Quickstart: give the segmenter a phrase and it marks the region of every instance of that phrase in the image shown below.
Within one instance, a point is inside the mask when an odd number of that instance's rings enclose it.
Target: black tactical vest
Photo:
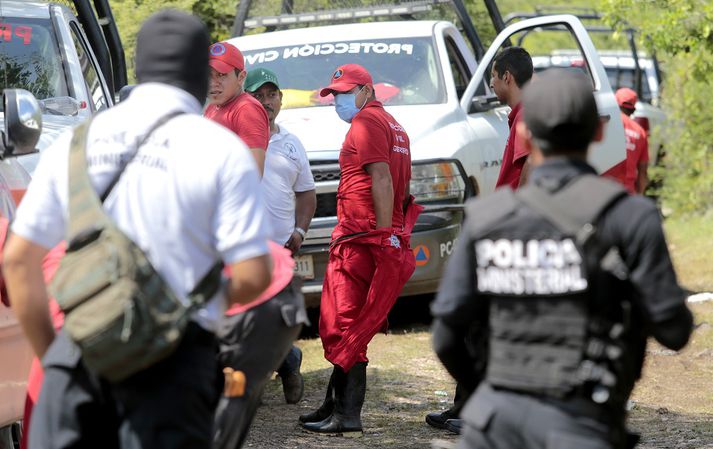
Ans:
[[[592,175],[585,175],[576,178],[557,192],[550,193],[535,185],[529,185],[515,193],[509,190],[502,190],[470,206],[467,212],[471,217],[481,217],[470,230],[474,240],[476,260],[475,272],[478,293],[490,302],[489,326],[490,336],[486,380],[495,387],[560,398],[588,385],[587,394],[600,403],[608,402],[617,386],[619,373],[614,360],[623,354],[617,340],[624,332],[623,301],[614,295],[617,286],[606,284],[609,279],[625,280],[626,270],[616,250],[598,244],[596,225],[603,213],[627,192],[618,184]],[[611,314],[612,306],[618,310]]]

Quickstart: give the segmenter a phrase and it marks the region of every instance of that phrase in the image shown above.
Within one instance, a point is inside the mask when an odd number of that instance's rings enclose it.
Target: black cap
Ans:
[[[538,75],[525,87],[522,102],[524,120],[540,149],[545,153],[587,150],[595,134],[599,119],[597,107],[591,82],[585,75],[561,69],[550,69]]]
[[[140,30],[137,37],[136,60],[136,75],[138,83],[158,82],[176,86],[188,92],[197,98],[200,103],[204,102],[207,95],[209,76],[209,67],[208,63],[210,40],[206,27],[198,18],[178,10],[168,9],[154,14],[145,21]]]

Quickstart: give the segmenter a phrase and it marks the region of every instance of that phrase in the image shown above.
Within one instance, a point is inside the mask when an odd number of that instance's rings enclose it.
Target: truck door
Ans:
[[[481,191],[492,191],[498,175],[503,152],[509,131],[507,124],[508,107],[499,103],[489,86],[492,61],[499,50],[511,42],[526,49],[533,58],[533,63],[546,57],[551,62],[546,67],[557,67],[585,73],[591,81],[600,114],[607,118],[604,141],[593,146],[590,151],[589,162],[601,173],[611,172],[619,164],[625,161],[625,139],[618,106],[604,68],[600,61],[597,51],[582,23],[573,15],[553,15],[524,20],[508,27],[497,36],[479,64],[472,79],[461,100],[461,107],[468,115],[469,123],[479,137],[477,144],[480,148],[472,149],[483,153],[479,182]],[[559,53],[571,54],[573,49],[578,56],[564,58],[558,57]],[[535,64],[535,72],[540,66],[545,69],[544,65]]]
[[[100,70],[98,70],[99,65],[87,40],[78,23],[72,20],[70,23],[70,31],[82,72],[84,85],[88,94],[90,111],[96,112],[105,109],[113,104],[113,97],[110,93],[105,80]]]

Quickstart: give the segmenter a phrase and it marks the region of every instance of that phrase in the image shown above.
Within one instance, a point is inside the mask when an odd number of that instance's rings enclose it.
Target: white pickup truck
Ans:
[[[359,63],[369,70],[374,80],[377,97],[404,127],[410,136],[413,166],[411,191],[426,208],[415,229],[411,241],[417,264],[416,271],[403,290],[404,295],[436,292],[444,263],[451,253],[462,222],[462,204],[469,195],[492,192],[497,178],[508,133],[508,107],[499,103],[489,88],[491,62],[497,51],[520,34],[534,28],[568,33],[572,48],[579,48],[584,63],[578,68],[590,78],[601,115],[609,116],[605,140],[591,151],[591,163],[603,174],[625,160],[624,134],[615,98],[596,50],[582,23],[572,15],[553,15],[518,22],[501,32],[479,62],[455,25],[446,21],[414,21],[359,23],[290,29],[236,37],[229,40],[244,53],[247,70],[265,66],[277,74],[284,94],[283,109],[277,121],[301,139],[307,151],[317,186],[318,202],[316,215],[298,259],[298,271],[304,280],[303,291],[310,306],[319,303],[331,232],[336,222],[336,192],[339,180],[338,154],[348,126],[338,118],[328,100],[320,99],[316,92],[328,82],[335,68],[344,63]],[[300,23],[305,15],[262,18],[262,26]],[[524,44],[535,57],[538,48],[529,48]]]
[[[0,37],[0,90],[24,88],[23,98],[36,97],[40,118],[34,119],[41,135],[34,148],[41,151],[48,147],[60,133],[78,124],[95,112],[112,105],[114,97],[111,80],[105,79],[101,66],[85,32],[85,27],[68,7],[55,4],[2,0],[0,11],[3,30]],[[31,351],[11,310],[3,301],[0,305],[0,449],[16,447],[19,436],[17,422],[21,418],[25,401],[25,392],[31,357]],[[39,152],[34,152],[11,158],[0,158],[0,216],[12,221],[17,206],[25,192],[38,160]],[[30,120],[31,100],[24,100],[18,112],[23,121]],[[4,108],[0,113],[0,121],[10,119]],[[93,8],[86,2],[83,7]]]

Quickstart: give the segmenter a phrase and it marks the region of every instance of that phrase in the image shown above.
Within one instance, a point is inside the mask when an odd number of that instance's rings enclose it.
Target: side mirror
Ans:
[[[489,95],[482,95],[473,97],[470,107],[470,113],[474,113],[485,112],[493,109],[501,105],[496,95],[494,93]]]
[[[19,156],[36,152],[36,146],[40,138],[42,127],[42,116],[40,104],[31,93],[23,89],[4,89],[3,94],[4,126],[5,130],[2,141],[4,147],[1,157],[5,158],[13,156]]]

